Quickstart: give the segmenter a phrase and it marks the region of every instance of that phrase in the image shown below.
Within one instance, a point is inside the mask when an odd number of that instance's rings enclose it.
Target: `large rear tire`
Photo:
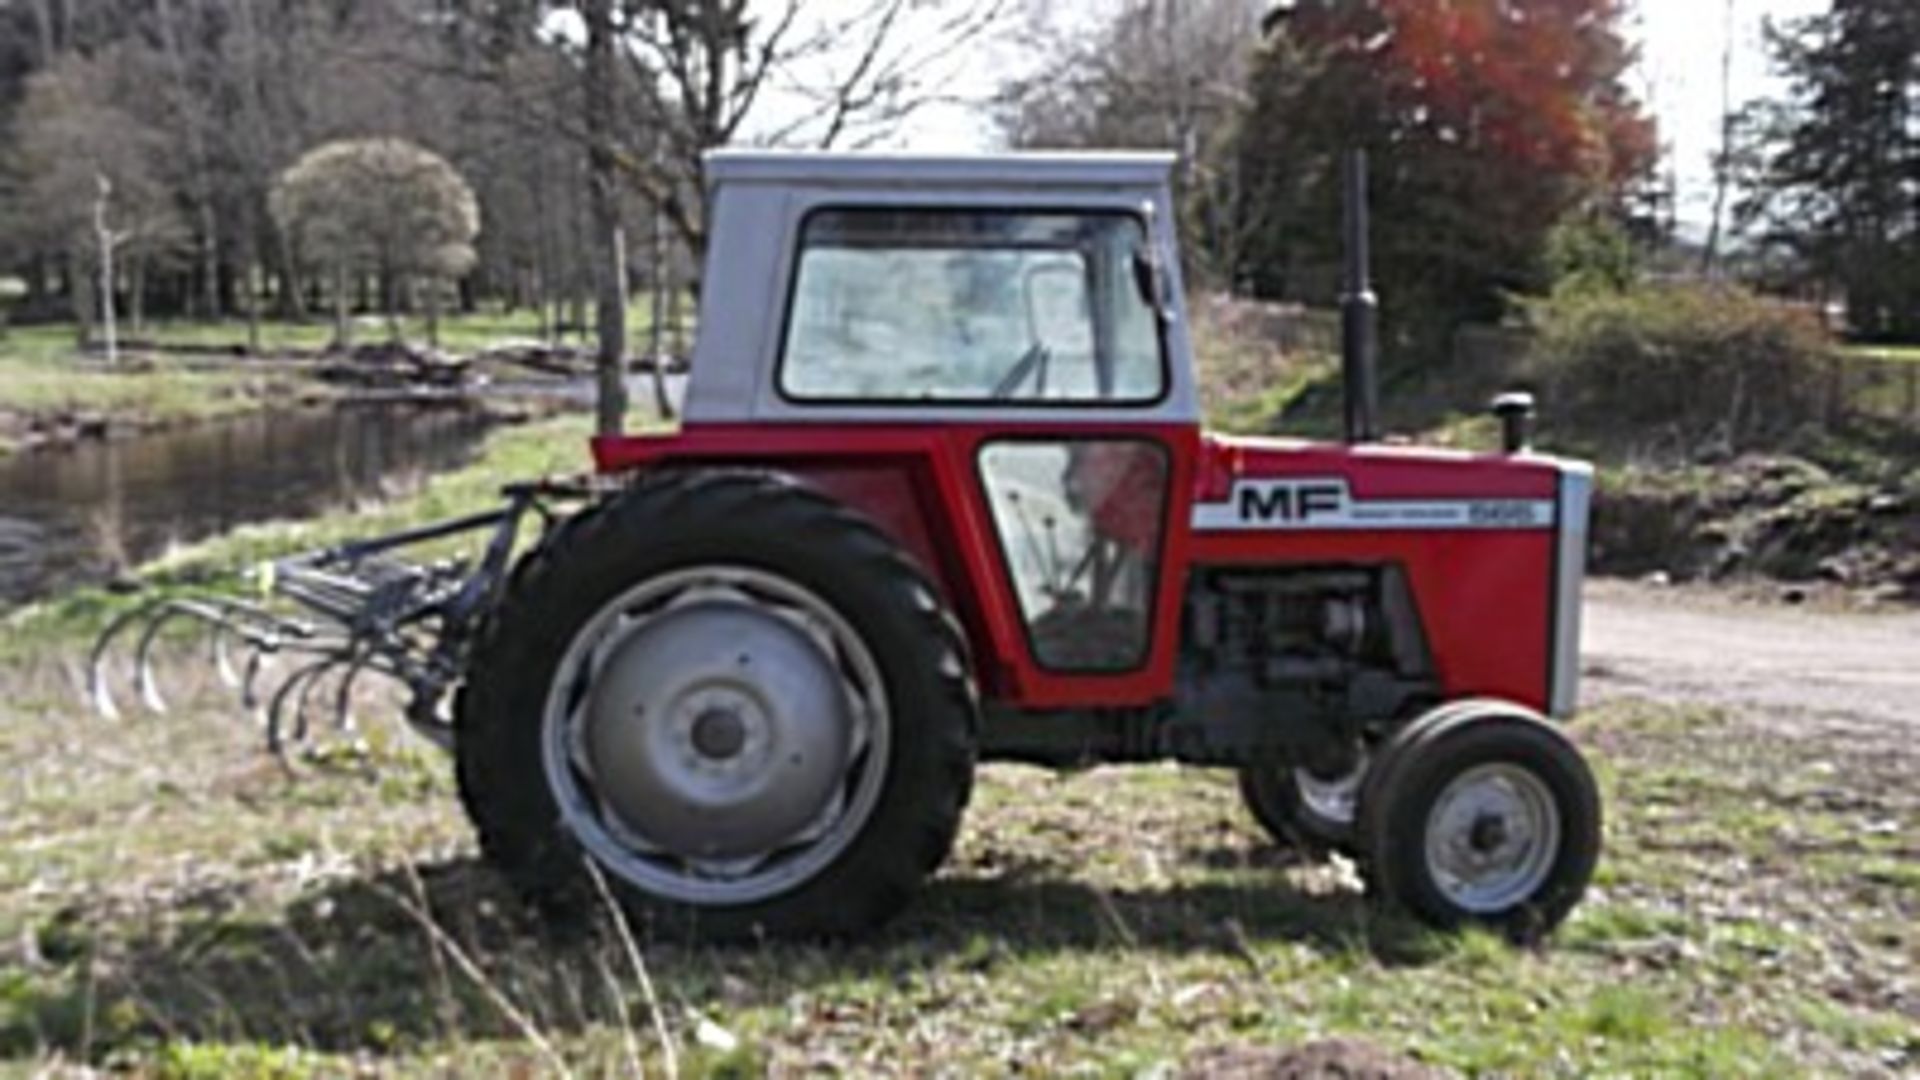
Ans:
[[[485,852],[523,890],[542,900],[585,899],[589,860],[633,916],[676,923],[704,939],[839,935],[868,930],[896,912],[949,851],[970,793],[977,738],[977,704],[957,627],[923,574],[870,522],[809,489],[763,474],[713,471],[650,478],[613,502],[579,517],[525,561],[476,647],[459,708],[456,750],[461,794]]]

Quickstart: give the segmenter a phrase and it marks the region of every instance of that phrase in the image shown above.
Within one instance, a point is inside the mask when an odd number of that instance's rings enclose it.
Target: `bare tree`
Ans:
[[[65,259],[79,344],[89,345],[102,298],[93,295],[97,287],[110,291],[118,286],[118,272],[101,266],[102,234],[116,237],[112,249],[138,267],[144,260],[163,258],[181,249],[189,239],[174,210],[175,201],[161,178],[166,145],[163,133],[155,131],[119,104],[126,91],[121,84],[138,76],[122,48],[87,57],[76,53],[63,55],[54,67],[33,75],[17,118],[18,152],[25,175],[12,242]],[[109,182],[111,199],[102,199],[101,178]]]
[[[115,306],[115,281],[114,250],[120,238],[109,225],[109,212],[112,194],[112,182],[104,173],[96,173],[96,193],[92,213],[92,226],[98,251],[99,286],[104,346],[109,366],[118,366],[118,342]]]
[[[1726,0],[1723,19],[1724,40],[1720,62],[1721,118],[1720,143],[1714,157],[1713,165],[1715,188],[1708,236],[1702,251],[1700,271],[1704,276],[1711,276],[1717,267],[1729,192],[1734,174],[1735,137],[1739,119],[1731,98],[1732,70],[1736,44],[1736,0]]]
[[[600,434],[620,434],[626,410],[625,365],[627,281],[625,242],[617,191],[618,177],[613,143],[619,127],[615,81],[615,29],[611,0],[585,0],[583,7],[587,32],[587,51],[585,67],[585,122],[588,134],[589,188],[592,226],[597,242],[596,258],[597,330],[596,375],[597,379],[596,428]]]
[[[162,48],[167,61],[172,104],[178,118],[197,217],[202,260],[203,301],[207,318],[218,318],[221,313],[219,225],[207,132],[209,124],[203,97],[192,87],[173,0],[156,0],[156,10]]]
[[[1021,148],[1117,147],[1173,150],[1181,156],[1180,180],[1189,233],[1204,240],[1187,252],[1221,280],[1230,276],[1258,213],[1258,198],[1246,190],[1237,156],[1224,150],[1246,109],[1249,62],[1260,40],[1259,18],[1266,5],[1258,0],[1127,0],[1094,27],[1060,23],[1058,11],[1044,0],[1029,0],[1027,40],[1035,43],[1032,70],[1004,82],[995,104],[996,119],[1008,143]]]
[[[1009,0],[869,0],[845,18],[807,19],[803,0],[786,0],[776,6],[745,0],[627,0],[620,39],[663,154],[621,153],[619,161],[641,191],[660,209],[686,249],[698,257],[706,249],[704,154],[750,137],[766,144],[826,148],[881,139],[942,93],[928,78],[937,60],[980,40],[1000,24]],[[750,126],[772,97],[789,106],[781,123],[763,128]]]

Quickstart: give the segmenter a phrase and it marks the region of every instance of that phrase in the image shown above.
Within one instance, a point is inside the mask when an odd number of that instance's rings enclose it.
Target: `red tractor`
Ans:
[[[1353,857],[1375,895],[1441,927],[1477,923],[1534,933],[1557,925],[1582,895],[1600,851],[1599,797],[1581,755],[1552,721],[1574,709],[1591,469],[1525,449],[1526,401],[1506,399],[1507,453],[1470,454],[1373,442],[1370,311],[1360,202],[1351,211],[1347,443],[1228,438],[1201,431],[1165,155],[1029,155],[965,158],[720,152],[707,161],[713,199],[703,312],[679,430],[595,439],[601,491],[506,572],[511,527],[471,575],[447,574],[409,595],[382,556],[392,538],[283,564],[275,586],[312,606],[353,604],[353,634],[432,623],[440,636],[367,663],[415,686],[414,719],[453,747],[462,795],[488,857],[533,893],[565,894],[595,866],[631,910],[685,919],[707,936],[857,933],[895,913],[950,851],[981,760],[1062,765],[1170,760],[1238,769],[1249,810],[1279,841]],[[509,510],[452,525],[512,523],[539,492],[523,488]]]

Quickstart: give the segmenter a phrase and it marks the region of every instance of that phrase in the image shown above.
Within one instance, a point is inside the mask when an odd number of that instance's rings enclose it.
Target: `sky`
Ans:
[[[1720,66],[1729,27],[1728,0],[1635,0],[1626,31],[1641,47],[1639,68],[1630,75],[1631,86],[1656,116],[1679,188],[1678,217],[1686,231],[1702,232],[1711,212],[1713,182],[1710,158],[1718,144],[1723,107]],[[922,109],[899,133],[879,144],[885,148],[924,151],[992,150],[996,142],[995,130],[981,107],[1007,73],[1022,70],[1029,62],[1017,40],[975,43],[963,55],[938,58],[935,79],[953,101]],[[1778,79],[1770,75],[1761,32],[1764,19],[1792,19],[1826,10],[1829,0],[1731,0],[1731,33],[1735,45],[1730,93],[1734,104],[1783,89]],[[1050,0],[1055,14],[1072,19],[1095,20],[1114,0]],[[873,0],[807,0],[806,14],[826,18],[867,9]]]
[[[1640,67],[1632,85],[1658,119],[1662,141],[1668,145],[1679,184],[1679,219],[1696,230],[1710,218],[1713,186],[1711,156],[1718,147],[1722,112],[1721,59],[1727,38],[1727,0],[1638,0],[1635,34],[1641,45]],[[1732,0],[1734,52],[1730,94],[1735,104],[1784,90],[1783,84],[1770,73],[1761,37],[1764,19],[1792,19],[1825,11],[1829,0]]]

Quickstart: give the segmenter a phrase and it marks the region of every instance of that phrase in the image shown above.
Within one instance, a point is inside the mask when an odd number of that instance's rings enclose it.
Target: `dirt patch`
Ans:
[[[1289,1049],[1245,1046],[1222,1047],[1196,1056],[1181,1074],[1189,1080],[1441,1080],[1451,1074],[1427,1066],[1416,1060],[1357,1039],[1329,1039]]]

